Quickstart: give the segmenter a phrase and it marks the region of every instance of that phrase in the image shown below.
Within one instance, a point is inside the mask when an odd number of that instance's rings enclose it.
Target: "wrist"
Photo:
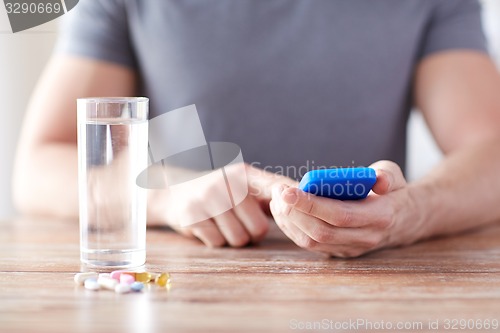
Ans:
[[[417,240],[429,238],[440,233],[438,224],[440,212],[443,206],[439,199],[436,197],[439,192],[435,190],[435,184],[429,183],[416,183],[408,186],[408,194],[412,203],[413,210],[415,211],[414,217],[414,222],[417,227],[416,232]]]
[[[167,190],[150,189],[148,190],[147,209],[147,218],[148,224],[165,224],[166,222],[165,212],[166,200],[166,196]]]

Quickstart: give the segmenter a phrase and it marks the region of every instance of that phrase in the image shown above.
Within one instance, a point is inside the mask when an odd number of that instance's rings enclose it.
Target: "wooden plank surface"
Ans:
[[[384,331],[375,327],[384,327],[389,331],[401,331],[396,325],[413,326],[409,331],[445,331],[447,323],[461,331],[472,331],[477,325],[500,320],[500,223],[466,234],[423,242],[407,248],[386,250],[356,259],[332,259],[299,249],[274,228],[262,245],[240,249],[210,249],[162,228],[149,229],[146,271],[169,271],[172,276],[171,289],[150,288],[142,293],[120,295],[106,291],[93,292],[74,285],[73,274],[84,268],[79,264],[78,226],[76,221],[40,220],[24,218],[0,223],[0,332],[258,332],[310,331],[310,327],[323,331],[334,331],[344,324],[344,331]],[[470,327],[461,330],[459,320],[466,320]],[[500,331],[483,327],[480,331]]]

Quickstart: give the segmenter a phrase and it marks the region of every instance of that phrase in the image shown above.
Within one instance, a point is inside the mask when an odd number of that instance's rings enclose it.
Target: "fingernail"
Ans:
[[[286,193],[282,194],[282,198],[287,204],[294,205],[297,203],[298,199],[298,197],[295,191],[287,191]]]

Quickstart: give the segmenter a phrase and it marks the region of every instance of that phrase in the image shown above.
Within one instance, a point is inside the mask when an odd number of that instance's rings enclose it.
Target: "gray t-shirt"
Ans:
[[[197,104],[207,141],[229,141],[240,145],[246,162],[294,177],[299,177],[308,169],[319,167],[365,165],[381,159],[393,160],[405,168],[406,124],[412,104],[412,79],[417,63],[430,54],[451,49],[471,49],[485,52],[486,47],[481,25],[479,4],[473,0],[149,0],[81,0],[63,26],[58,51],[109,61],[136,69],[140,76],[141,90],[137,93],[149,97],[151,117],[190,104]]]

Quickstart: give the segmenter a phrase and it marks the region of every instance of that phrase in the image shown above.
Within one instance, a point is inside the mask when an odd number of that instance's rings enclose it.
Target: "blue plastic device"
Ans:
[[[374,169],[370,168],[358,167],[360,168],[347,168],[321,169],[313,170],[306,173],[301,180],[299,184],[299,188],[304,191],[315,195],[340,200],[357,200],[366,198],[376,181],[376,174]]]

